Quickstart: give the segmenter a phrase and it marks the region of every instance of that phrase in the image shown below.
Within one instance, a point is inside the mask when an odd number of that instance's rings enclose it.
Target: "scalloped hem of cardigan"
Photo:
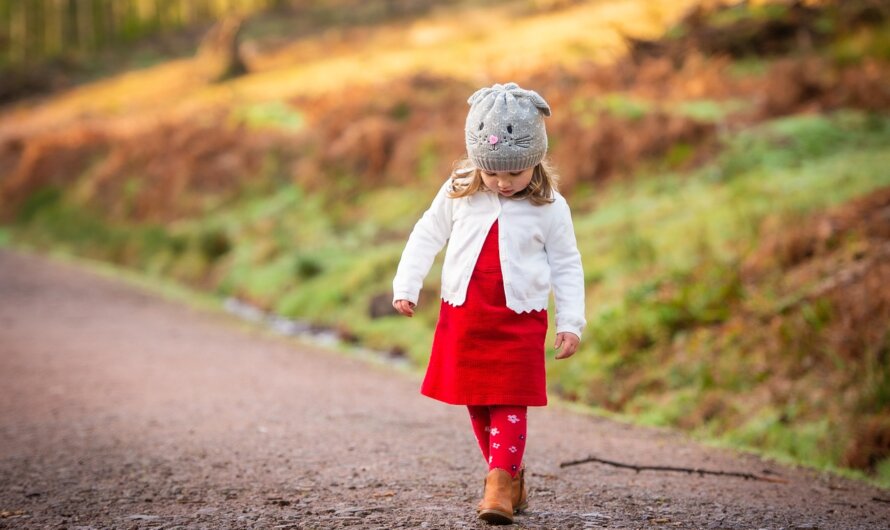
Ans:
[[[507,307],[518,314],[528,313],[546,310],[548,306],[547,302],[533,306],[523,306],[520,308],[512,307],[508,301]],[[439,298],[444,302],[453,307],[459,307],[464,304],[465,300],[458,303],[443,295]]]

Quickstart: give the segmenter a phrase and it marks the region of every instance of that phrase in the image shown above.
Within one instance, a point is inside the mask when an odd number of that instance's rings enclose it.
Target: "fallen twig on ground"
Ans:
[[[708,475],[727,476],[777,483],[787,483],[787,480],[779,477],[770,477],[743,472],[723,471],[718,471],[695,468],[668,466],[643,466],[612,461],[591,456],[584,459],[560,463],[561,468],[593,462],[600,463],[626,469],[631,469],[637,472],[647,470],[656,471],[683,472],[691,474]]]

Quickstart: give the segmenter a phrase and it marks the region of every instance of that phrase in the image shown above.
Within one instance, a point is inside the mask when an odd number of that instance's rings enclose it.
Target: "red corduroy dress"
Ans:
[[[544,346],[547,329],[547,310],[518,313],[507,307],[498,246],[498,224],[496,220],[488,233],[470,280],[465,303],[458,307],[442,302],[428,367],[421,389],[422,394],[447,403],[461,405],[513,405],[542,406],[547,404]]]

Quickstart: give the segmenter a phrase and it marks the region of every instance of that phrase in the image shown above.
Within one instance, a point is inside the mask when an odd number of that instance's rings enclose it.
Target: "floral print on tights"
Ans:
[[[527,429],[527,406],[503,405],[481,406],[469,405],[468,409],[476,438],[483,456],[491,469],[499,468],[508,471],[512,476],[516,476],[521,466],[525,448]]]

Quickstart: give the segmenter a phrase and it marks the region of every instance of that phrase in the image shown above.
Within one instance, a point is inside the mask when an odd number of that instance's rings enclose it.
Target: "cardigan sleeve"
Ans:
[[[450,177],[436,195],[428,209],[414,226],[400,260],[393,283],[393,300],[404,299],[416,304],[424,279],[428,273],[436,256],[441,250],[449,239],[453,223],[452,211],[453,201],[447,196],[451,186]]]
[[[555,210],[545,244],[545,248],[551,271],[551,279],[556,305],[556,333],[570,332],[580,337],[586,324],[585,313],[585,290],[584,277],[580,253],[578,249],[569,207],[564,198],[558,196],[557,201],[552,205]]]

